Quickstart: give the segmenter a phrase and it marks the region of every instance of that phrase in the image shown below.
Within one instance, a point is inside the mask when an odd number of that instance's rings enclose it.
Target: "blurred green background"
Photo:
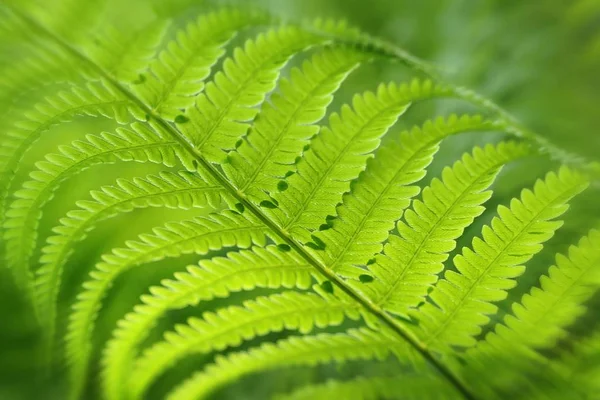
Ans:
[[[237,2],[266,8],[290,19],[317,17],[344,19],[371,34],[387,40],[436,65],[441,76],[454,83],[469,87],[497,102],[526,126],[561,147],[588,159],[600,161],[600,0],[533,0],[251,0]],[[35,369],[34,354],[38,332],[5,272],[0,269],[0,400],[60,398],[61,388],[45,392],[31,384]],[[171,213],[167,216],[144,210],[105,223],[84,242],[70,262],[77,272],[65,278],[66,290],[61,294],[63,319],[84,275],[102,253],[165,221],[190,217],[193,213]],[[555,251],[563,251],[600,216],[597,187],[576,201],[565,227],[548,245],[546,251],[534,259],[523,282],[501,306],[504,311],[509,310],[511,301],[520,297],[551,264]],[[146,288],[198,259],[192,256],[175,262],[156,263],[161,268],[147,268],[124,275],[111,293],[110,306],[98,322],[107,324],[95,337],[99,344],[108,338],[116,320],[129,310]],[[43,231],[47,233],[64,213],[73,208],[75,198],[85,198],[90,189],[113,182],[117,177],[131,177],[158,171],[146,166],[128,165],[103,166],[102,172],[88,171],[62,187],[43,218]],[[108,23],[123,27],[150,20],[156,16],[173,18],[180,23],[194,17],[201,8],[198,1],[182,0],[123,1],[109,0],[102,25]],[[467,233],[458,246],[466,246],[495,213],[495,205],[505,203],[550,167],[551,163],[538,160],[509,167],[500,180],[488,210]],[[53,128],[55,133],[42,141],[26,162],[33,163],[60,144],[81,136],[81,132],[96,133],[114,128],[112,123],[82,118],[65,127]],[[350,79],[339,97],[347,101],[350,94],[368,88],[374,88],[377,83],[408,76],[398,65],[382,62],[370,65]],[[497,136],[461,137],[444,145],[430,175],[438,174],[441,166],[450,164],[473,145],[498,140]],[[244,383],[227,393],[233,398],[245,398],[251,385],[256,398],[262,398],[261,387],[285,386],[282,376],[270,374],[263,380]],[[213,303],[172,315],[164,327],[223,303]],[[421,110],[426,116],[445,114],[451,107],[443,103]],[[304,369],[287,373],[307,379],[328,371]],[[588,326],[599,323],[594,314],[599,308],[594,307],[579,325]],[[3,69],[11,62],[6,52],[0,58]],[[237,304],[245,296],[241,293],[227,301]],[[193,366],[189,363],[181,368],[181,376]],[[72,5],[85,4],[88,0],[71,0]],[[352,366],[341,372],[351,374]],[[57,88],[47,86],[46,91],[51,92]],[[151,340],[159,338],[159,331]],[[155,395],[162,393],[159,386]]]
[[[529,127],[560,145],[591,158],[600,158],[600,2],[596,0],[575,0],[571,1],[551,0],[526,1],[514,0],[316,0],[288,1],[271,0],[265,2],[268,6],[290,16],[306,15],[344,18],[365,31],[388,40],[439,67],[442,75],[455,83],[470,87],[496,101]]]

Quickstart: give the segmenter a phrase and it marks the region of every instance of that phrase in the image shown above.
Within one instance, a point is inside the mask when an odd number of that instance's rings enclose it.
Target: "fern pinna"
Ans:
[[[54,377],[56,398],[167,399],[221,398],[248,376],[304,366],[324,368],[319,376],[285,375],[285,385],[271,385],[268,395],[283,399],[389,399],[595,398],[598,393],[598,369],[589,368],[600,353],[597,330],[578,335],[571,329],[584,314],[599,285],[600,233],[594,224],[548,267],[537,284],[519,279],[560,227],[571,200],[587,188],[594,172],[586,162],[557,148],[523,127],[495,104],[471,91],[440,81],[430,66],[398,48],[333,21],[281,22],[274,16],[242,6],[201,9],[194,20],[169,19],[157,11],[148,21],[130,26],[108,24],[99,9],[117,3],[61,0],[42,6],[33,1],[11,1],[1,6],[2,50],[16,61],[2,66],[1,177],[2,259],[31,309],[42,337],[36,353],[40,376]],[[403,63],[416,77],[407,83],[385,83],[345,100],[343,81],[369,62]],[[53,199],[72,179],[110,164],[121,165],[114,183],[88,185],[94,189],[58,214]],[[495,198],[491,189],[505,166],[528,159],[552,168],[519,192]],[[104,222],[138,210],[148,210],[149,231],[120,228],[127,237],[119,245],[88,247],[86,258],[77,253],[88,237],[107,237]],[[466,133],[493,139],[465,153],[443,169],[433,159],[444,143]],[[435,103],[441,99],[453,99],[458,111],[466,105],[481,114],[432,116],[412,127],[421,103]],[[128,284],[145,275],[158,277],[143,294]],[[139,298],[138,304],[121,304],[114,285]],[[519,284],[530,291],[508,306],[509,292]],[[103,121],[110,131],[84,129],[90,119]],[[40,156],[38,143],[59,147]],[[335,373],[325,367],[333,363],[348,366]]]

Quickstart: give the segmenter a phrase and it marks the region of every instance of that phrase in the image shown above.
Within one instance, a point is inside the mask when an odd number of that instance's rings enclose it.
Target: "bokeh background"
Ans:
[[[237,3],[266,8],[290,20],[315,17],[344,19],[368,33],[382,38],[433,64],[441,76],[454,83],[466,86],[494,100],[529,128],[561,147],[590,161],[600,161],[600,1],[596,0],[305,0],[246,0]],[[35,356],[39,332],[4,269],[0,270],[0,399],[60,399],[63,389],[58,368],[54,381],[35,382]],[[84,241],[70,262],[61,299],[63,322],[82,279],[101,254],[168,220],[190,218],[194,213],[180,211],[164,216],[148,210],[142,210],[104,223]],[[112,24],[119,29],[132,29],[156,18],[173,18],[175,26],[183,25],[206,6],[199,1],[183,0],[108,0],[88,32],[91,37]],[[597,186],[575,201],[564,228],[530,264],[525,278],[500,307],[506,313],[512,302],[530,289],[553,261],[553,253],[564,250],[600,218],[600,199]],[[111,292],[107,309],[102,314],[98,326],[106,326],[94,338],[102,344],[109,336],[115,322],[134,304],[146,288],[197,260],[194,255],[176,262],[162,262],[124,275]],[[75,199],[85,198],[90,189],[113,182],[118,177],[132,177],[157,171],[148,166],[114,165],[86,172],[62,186],[42,220],[42,232],[47,234],[61,216],[74,207]],[[506,169],[495,188],[495,195],[486,212],[469,230],[459,244],[458,249],[467,244],[494,215],[496,205],[505,203],[554,165],[550,160],[525,161]],[[386,365],[356,364],[337,369],[330,366],[273,373],[243,382],[221,394],[222,398],[264,398],[265,393],[286,387],[285,373],[299,379],[312,379],[315,375],[346,374],[384,369]],[[80,117],[72,123],[52,129],[23,163],[31,165],[47,153],[85,133],[97,133],[114,129],[112,122]],[[345,84],[332,109],[358,91],[372,89],[381,81],[406,79],[415,74],[401,66],[387,62],[377,62],[364,67]],[[424,183],[474,145],[502,139],[497,134],[477,136],[461,136],[447,141]],[[425,116],[442,115],[462,109],[455,104],[441,102],[418,108],[399,123],[408,127]],[[29,0],[33,14],[41,5],[53,11],[46,18],[59,18],[63,11],[91,5],[87,0],[49,2]],[[0,73],[16,65],[22,56],[13,38],[0,37],[0,44],[11,43],[0,56]],[[186,375],[199,360],[194,358],[156,385],[153,392],[157,399],[179,377]],[[171,314],[164,328],[211,308],[227,304],[219,299],[194,309]],[[595,314],[600,308],[600,299],[594,299],[590,311],[573,330],[574,335],[584,335],[586,329],[599,325]],[[9,101],[0,95],[0,105],[6,110],[0,128],[7,129],[11,119],[18,118],[19,107],[9,108]],[[59,82],[50,82],[34,95],[40,97],[65,87]],[[245,298],[243,293],[226,300],[236,304]],[[87,394],[93,399],[96,379],[92,379]],[[51,9],[50,3],[67,4],[67,8]],[[24,167],[19,180],[25,180],[28,169]],[[159,328],[150,341],[160,338]],[[22,96],[20,102],[27,103],[27,96]]]
[[[549,138],[557,144],[592,158],[600,158],[600,2],[593,0],[562,1],[558,0],[525,1],[513,0],[426,0],[420,1],[398,0],[320,0],[286,1],[271,0],[263,2],[269,7],[291,16],[299,15],[326,16],[345,19],[367,32],[386,39],[439,67],[441,74],[453,82],[470,87],[496,101],[532,129]]]

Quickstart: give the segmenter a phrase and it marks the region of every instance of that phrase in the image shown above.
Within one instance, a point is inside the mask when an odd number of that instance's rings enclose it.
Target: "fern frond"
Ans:
[[[378,147],[381,138],[413,101],[445,95],[445,89],[430,82],[415,81],[408,85],[380,85],[376,94],[368,92],[361,96],[354,96],[353,107],[347,105],[343,106],[340,114],[333,114],[330,118],[328,127],[323,127],[320,132],[310,143],[310,148],[297,165],[296,173],[287,178],[288,190],[272,194],[276,208],[266,207],[264,212],[284,229],[296,235],[298,239],[310,240],[310,235],[306,232],[317,228],[325,221],[326,215],[335,215],[335,206],[350,187],[350,182],[357,177],[364,168],[370,153]]]
[[[91,195],[94,201],[80,201],[76,204],[81,208],[68,212],[66,218],[61,219],[61,224],[52,230],[57,234],[48,238],[46,246],[42,249],[41,266],[37,272],[36,283],[36,302],[40,319],[47,329],[45,333],[51,338],[56,315],[56,303],[61,280],[63,266],[73,250],[73,245],[84,238],[89,230],[100,221],[138,208],[155,207],[180,208],[185,209],[210,206],[215,209],[225,195],[222,187],[212,184],[198,175],[187,172],[173,173],[164,172],[158,175],[150,175],[144,179],[138,178],[131,180],[119,179],[116,186],[107,186],[98,191],[92,191]]]
[[[542,243],[548,240],[563,223],[555,220],[568,209],[567,202],[586,187],[587,181],[584,176],[563,166],[557,174],[549,172],[544,181],[538,180],[535,185],[533,191],[523,190],[520,200],[512,199],[510,209],[503,206],[498,207],[499,217],[494,218],[490,226],[484,226],[482,233],[483,239],[475,238],[472,245],[473,250],[464,248],[462,254],[457,256],[453,260],[458,272],[447,271],[443,280],[439,281],[430,295],[435,304],[427,303],[413,315],[420,321],[418,331],[425,344],[439,351],[446,351],[448,346],[472,347],[475,343],[474,336],[480,332],[480,326],[490,321],[487,315],[496,312],[496,306],[491,303],[505,299],[508,288],[515,287],[514,279],[522,274],[524,269],[523,264],[542,249]]]
[[[116,92],[107,84],[99,82],[93,84],[89,84],[84,88],[76,87],[69,91],[47,99],[44,103],[40,103],[30,113],[26,113],[26,119],[17,124],[3,136],[0,146],[0,225],[3,226],[6,218],[7,202],[10,189],[20,162],[26,152],[39,138],[41,134],[55,124],[68,121],[77,115],[108,116],[123,124],[128,120],[128,114],[138,115],[133,105],[120,94]],[[15,277],[20,287],[27,292],[28,280],[27,276],[17,271]]]
[[[219,257],[209,260],[200,260],[200,267],[189,267],[187,272],[175,274],[175,280],[164,280],[161,286],[150,289],[151,295],[142,296],[143,303],[134,307],[134,311],[125,316],[118,324],[113,336],[106,346],[103,358],[103,390],[106,397],[111,400],[120,398],[125,380],[126,372],[130,370],[137,348],[147,336],[148,332],[167,311],[192,305],[218,297],[227,297],[232,291],[251,290],[257,287],[278,288],[282,287],[307,289],[311,285],[313,268],[293,252],[283,251],[277,246],[270,245],[264,248],[256,247],[250,250],[229,253],[227,258]]]
[[[0,166],[2,170],[2,176],[3,188],[7,186],[12,177],[12,173],[28,148],[39,138],[42,133],[54,125],[67,121],[78,115],[103,116],[113,118],[120,123],[125,123],[129,120],[128,113],[140,116],[134,105],[122,94],[115,90],[107,82],[89,83],[83,87],[74,87],[70,90],[58,94],[36,105],[34,109],[25,114],[26,119],[15,124],[13,128],[4,135],[0,148]]]
[[[223,46],[232,38],[235,33],[245,26],[265,22],[265,15],[256,12],[243,14],[240,10],[226,9],[200,16],[196,21],[189,24],[186,29],[178,34],[176,40],[171,42],[158,56],[149,68],[149,73],[142,76],[143,83],[133,87],[134,91],[145,103],[154,112],[169,121],[174,121],[181,113],[180,109],[186,109],[194,103],[194,97],[204,89],[204,80],[209,76],[212,66],[224,53]]]
[[[351,185],[351,191],[344,196],[342,203],[337,209],[336,216],[320,227],[323,231],[314,233],[325,245],[325,249],[320,254],[330,269],[344,276],[355,277],[365,272],[359,265],[365,265],[373,256],[381,251],[383,242],[387,240],[389,232],[400,217],[412,198],[418,194],[419,188],[413,185],[425,176],[427,167],[431,162],[441,140],[450,135],[471,131],[483,131],[501,128],[501,126],[485,120],[478,116],[467,116],[458,117],[454,115],[446,119],[441,118],[427,123],[422,127],[403,132],[395,142],[391,140],[383,144],[360,177]]]
[[[303,334],[307,334],[315,327],[337,326],[343,322],[345,318],[359,319],[359,305],[355,302],[344,302],[324,293],[319,296],[311,293],[305,294],[290,291],[245,302],[243,307],[233,306],[211,313],[205,313],[202,319],[190,318],[185,325],[177,325],[174,332],[168,332],[164,335],[165,340],[155,344],[147,350],[137,361],[130,378],[132,395],[134,399],[142,398],[151,383],[171,365],[185,356],[196,353],[205,353],[230,347],[237,347],[244,341],[285,329],[298,331]]]
[[[591,230],[588,235],[582,238],[577,246],[572,246],[569,250],[568,257],[560,254],[556,256],[556,264],[550,268],[547,276],[542,276],[540,280],[540,288],[534,287],[529,294],[524,295],[521,302],[512,306],[513,315],[509,315],[504,319],[504,323],[497,326],[494,333],[486,335],[486,342],[499,350],[503,348],[521,346],[537,349],[553,347],[557,341],[566,336],[565,329],[587,310],[584,304],[600,287],[600,230]]]
[[[411,209],[407,210],[402,221],[397,224],[398,235],[391,234],[382,254],[377,256],[374,263],[367,267],[373,275],[375,281],[367,285],[356,285],[356,289],[364,291],[373,302],[387,311],[399,315],[407,316],[409,310],[423,301],[429,288],[435,283],[449,252],[455,248],[457,239],[463,232],[484,210],[482,204],[490,198],[491,193],[488,189],[504,164],[532,153],[528,145],[511,142],[504,142],[496,146],[489,145],[484,148],[475,148],[472,155],[466,154],[451,167],[446,167],[442,173],[442,180],[434,178],[429,186],[423,190],[422,200],[414,200]],[[422,143],[420,139],[414,143]]]
[[[456,399],[457,394],[442,381],[433,376],[405,374],[392,377],[360,377],[349,381],[330,380],[322,384],[308,385],[286,395],[275,396],[275,400],[330,400],[335,398],[347,400],[392,400],[396,399],[411,400],[445,400]]]
[[[303,365],[311,366],[332,361],[341,362],[360,359],[364,360],[373,359],[381,360],[393,354],[405,363],[410,356],[410,350],[395,337],[389,336],[383,332],[376,332],[363,328],[339,334],[320,334],[313,336],[294,337],[274,343],[268,343],[245,352],[233,353],[226,357],[217,356],[215,363],[206,367],[204,371],[194,375],[170,393],[166,399],[173,400],[183,400],[203,398],[217,389],[228,383],[248,374],[284,366]]]
[[[151,288],[138,304],[119,321],[110,340],[101,348],[101,384],[84,393],[113,400],[143,398],[156,380],[191,353],[216,358],[167,396],[171,399],[205,398],[244,376],[278,368],[355,360],[379,360],[394,355],[404,375],[366,378],[313,384],[289,397],[437,397],[478,399],[566,397],[595,392],[589,365],[598,355],[598,341],[579,346],[577,334],[563,341],[585,309],[600,279],[594,270],[600,238],[598,229],[558,261],[543,280],[483,342],[475,340],[508,293],[529,261],[560,226],[568,201],[587,186],[588,177],[565,166],[498,210],[498,215],[439,278],[457,242],[470,238],[501,166],[527,154],[539,154],[590,170],[599,169],[557,147],[531,131],[496,104],[473,91],[437,80],[435,68],[392,44],[367,35],[343,23],[323,21],[287,25],[249,7],[228,8],[198,16],[179,31],[166,32],[166,17],[145,1],[99,0],[89,5],[79,0],[5,0],[0,7],[0,126],[0,264],[7,264],[33,300],[41,335],[37,363],[62,380],[52,361],[61,282],[77,246],[104,220],[141,208],[213,208],[208,216],[167,223],[105,255],[89,275],[77,297],[66,328],[71,400],[82,398],[92,368],[97,321],[111,286],[122,273],[145,264],[197,253],[204,260]],[[78,202],[45,239],[36,281],[32,284],[31,261],[46,218],[42,211],[64,180],[89,167],[121,161],[156,163],[188,170],[125,180],[91,192],[91,200]],[[433,79],[386,85],[359,96],[321,123],[341,83],[360,63],[379,57],[409,65],[410,72]],[[34,144],[50,128],[81,116],[105,116],[132,129],[117,128],[114,134],[89,135],[38,162],[24,184],[18,182],[39,149]],[[463,131],[499,131],[522,140],[476,150],[445,170],[418,197],[420,184],[443,138]],[[387,134],[413,102],[444,97],[489,116],[437,119],[411,131]],[[163,339],[141,350],[164,317],[193,310],[177,310],[200,304],[205,313],[167,330]],[[236,292],[258,290],[277,293],[231,306]],[[310,58],[280,81],[289,60],[316,47]],[[248,28],[258,36],[227,49],[234,36]],[[176,0],[166,8],[201,10],[194,0]],[[256,343],[287,335],[288,328],[303,336],[251,347]],[[47,395],[62,397],[66,388],[60,380]],[[318,328],[345,333],[309,334]],[[106,17],[119,17],[114,29]],[[565,357],[562,344],[569,348],[574,354]],[[507,194],[502,184],[498,202]]]
[[[187,168],[192,168],[191,161],[185,159],[186,154],[181,151],[177,142],[157,129],[151,129],[139,123],[134,123],[130,129],[118,128],[116,133],[104,133],[100,135],[87,135],[85,141],[75,141],[69,146],[59,146],[60,153],[47,155],[46,160],[36,163],[36,170],[30,174],[31,180],[24,183],[20,189],[14,192],[15,199],[7,209],[4,237],[6,244],[6,258],[7,266],[15,269],[20,268],[28,270],[31,256],[37,240],[37,230],[43,211],[43,206],[51,199],[61,183],[78,173],[94,165],[122,161],[153,162],[172,167],[177,164],[177,159],[186,160]]]
[[[279,84],[280,92],[271,96],[270,102],[264,102],[250,132],[236,149],[228,154],[227,161],[223,168],[226,175],[240,191],[259,199],[257,203],[264,199],[264,190],[277,190],[277,184],[293,166],[309,139],[318,133],[319,128],[315,124],[322,119],[337,90],[342,82],[359,63],[368,58],[364,54],[345,47],[330,47],[314,55],[310,61],[305,61],[301,70],[297,68],[291,69],[291,80],[283,79]]]
[[[199,217],[189,221],[169,223],[163,228],[154,229],[152,234],[140,235],[140,241],[127,241],[127,248],[115,249],[112,254],[103,256],[103,262],[97,264],[90,274],[90,279],[82,285],[84,289],[78,296],[73,306],[66,335],[66,355],[71,365],[72,381],[75,387],[85,374],[91,346],[91,335],[94,329],[94,322],[101,307],[102,300],[117,277],[134,267],[169,257],[172,258],[191,253],[204,255],[211,251],[233,246],[246,249],[252,245],[264,246],[266,241],[266,228],[256,221],[231,212],[224,212],[203,217]]]
[[[254,40],[247,41],[243,50],[236,48],[233,56],[223,61],[223,69],[217,73],[212,81],[208,83],[205,91],[197,96],[194,106],[190,107],[182,118],[181,131],[194,145],[198,153],[210,162],[223,162],[226,157],[226,152],[234,149],[236,144],[249,129],[252,120],[259,111],[256,106],[262,103],[266,95],[275,87],[280,71],[292,56],[303,49],[323,43],[323,39],[307,34],[294,26],[287,26],[261,34]]]

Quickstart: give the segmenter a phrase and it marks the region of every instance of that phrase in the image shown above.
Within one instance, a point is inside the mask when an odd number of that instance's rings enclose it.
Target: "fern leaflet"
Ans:
[[[455,163],[452,168],[448,167],[442,172],[442,180],[435,178],[429,186],[423,190],[423,200],[414,200],[412,208],[405,213],[404,220],[396,224],[399,235],[391,234],[382,254],[378,255],[369,269],[376,279],[371,285],[355,288],[359,290],[365,290],[373,301],[382,308],[395,314],[407,316],[410,309],[417,306],[424,298],[428,289],[436,280],[436,276],[442,269],[447,255],[455,246],[455,241],[483,210],[482,204],[491,196],[491,192],[486,190],[492,183],[502,165],[529,154],[528,146],[502,142],[498,147],[488,146],[484,149],[476,148],[472,155],[464,155],[461,161]]]
[[[336,326],[346,318],[359,319],[358,306],[355,302],[342,302],[330,295],[322,297],[311,294],[301,294],[293,292],[285,292],[281,294],[246,302],[242,308],[236,306],[203,315],[203,319],[189,319],[186,325],[177,325],[174,332],[166,332],[165,340],[150,347],[139,359],[131,375],[133,398],[141,398],[151,382],[178,359],[191,353],[221,350],[229,346],[236,346],[244,340],[249,340],[256,336],[287,329],[297,329],[300,333],[307,334],[315,327]]]
[[[175,276],[176,280],[163,282],[163,286],[152,289],[152,296],[142,296],[143,304],[136,306],[134,311],[122,319],[113,335],[115,337],[108,343],[103,359],[103,375],[104,391],[109,399],[118,399],[121,395],[125,372],[132,366],[135,349],[147,335],[148,329],[152,327],[161,316],[169,310],[196,304],[202,300],[208,300],[218,297],[227,297],[232,291],[251,290],[257,287],[277,288],[281,287],[290,288],[296,287],[306,289],[310,286],[313,268],[292,252],[282,252],[275,246],[267,246],[266,248],[256,247],[250,251],[244,250],[238,253],[230,253],[227,258],[220,258],[200,261],[200,267],[190,267],[186,273],[180,273]]]
[[[502,206],[498,208],[499,216],[492,221],[491,226],[484,226],[482,233],[483,239],[475,238],[472,245],[473,249],[463,249],[463,254],[456,256],[453,260],[458,272],[447,271],[443,280],[439,281],[430,295],[435,304],[428,303],[419,309],[419,329],[423,341],[428,345],[440,351],[446,351],[449,345],[469,347],[475,344],[473,336],[480,332],[480,327],[490,319],[486,316],[496,311],[492,303],[506,298],[506,290],[514,286],[514,279],[523,273],[523,264],[541,249],[542,243],[549,239],[563,223],[554,220],[567,210],[566,202],[585,188],[588,181],[581,175],[564,167],[557,174],[549,173],[544,181],[539,180],[535,185],[533,191],[523,190],[520,200],[512,199],[510,209]]]

